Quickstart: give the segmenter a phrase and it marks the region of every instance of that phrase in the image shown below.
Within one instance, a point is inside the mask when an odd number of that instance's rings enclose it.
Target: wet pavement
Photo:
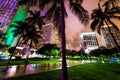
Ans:
[[[49,71],[59,69],[61,69],[61,62],[56,62],[58,63],[54,63],[40,64],[34,64],[22,65],[18,65],[8,66],[7,70],[6,67],[7,66],[0,66],[0,79],[3,79],[11,77],[19,76],[24,75],[37,73]],[[67,67],[68,67],[80,64],[82,62],[78,61],[74,61],[71,60],[67,61]]]

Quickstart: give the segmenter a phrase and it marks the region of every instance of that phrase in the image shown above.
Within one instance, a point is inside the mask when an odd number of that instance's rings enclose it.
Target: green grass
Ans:
[[[38,64],[49,63],[53,63],[60,62],[60,59],[29,59],[28,64]],[[11,63],[8,65],[24,65],[25,64],[25,60],[23,59],[19,60],[11,60]],[[0,60],[0,66],[6,66],[8,62],[7,60]]]
[[[81,64],[76,66],[70,67],[68,69],[68,79],[71,80],[120,80],[120,64],[106,64],[90,63],[89,64],[87,63],[85,64]],[[24,76],[16,77],[8,79],[5,80],[60,80],[61,72],[61,70],[54,70],[56,71],[52,71],[40,73],[28,75]]]

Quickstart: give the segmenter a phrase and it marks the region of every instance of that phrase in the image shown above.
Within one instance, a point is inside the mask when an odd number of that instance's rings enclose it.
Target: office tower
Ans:
[[[0,31],[3,33],[5,33],[11,21],[11,20],[15,14],[16,11],[18,6],[18,1],[16,0],[0,0]]]
[[[39,45],[38,46],[40,47],[44,45],[45,44],[51,43],[52,44],[57,44],[59,47],[60,43],[60,42],[57,30],[53,27],[56,27],[51,23],[47,23],[49,24],[43,25],[42,30],[42,39],[39,39]]]
[[[89,53],[91,50],[99,48],[98,39],[97,41],[96,33],[94,32],[87,32],[83,33],[80,35],[83,42],[82,46],[83,44],[83,48],[85,52],[85,53],[89,54]]]
[[[108,27],[106,26],[102,26],[104,27],[100,29],[101,37],[103,43],[103,47],[104,46],[108,48],[111,48],[116,47],[115,43],[113,39],[108,30]],[[113,26],[110,25],[110,28],[111,32],[115,39],[118,45],[120,46],[120,31]]]

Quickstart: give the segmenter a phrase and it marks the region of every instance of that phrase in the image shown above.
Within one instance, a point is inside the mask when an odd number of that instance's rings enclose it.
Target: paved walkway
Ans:
[[[59,69],[61,69],[61,62],[56,62],[58,63],[54,63],[42,64],[29,64],[25,66],[26,65],[18,65],[10,66],[5,70],[7,71],[2,71],[7,67],[5,66],[0,66],[0,79],[3,79],[11,77],[19,76],[24,75],[37,73],[49,71]],[[67,60],[67,67],[73,66],[82,63],[79,61],[73,61],[69,60],[68,62]]]

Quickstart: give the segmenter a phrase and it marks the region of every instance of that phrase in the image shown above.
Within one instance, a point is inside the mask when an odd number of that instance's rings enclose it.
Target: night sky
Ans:
[[[75,14],[72,14],[71,10],[69,10],[68,6],[67,8],[68,3],[66,3],[66,7],[68,14],[68,18],[66,20],[66,36],[67,44],[71,44],[71,48],[75,50],[79,50],[80,48],[80,44],[82,43],[80,38],[80,34],[83,32],[90,32],[91,31],[90,27],[90,23],[86,26],[85,26],[82,24],[80,22],[77,18],[77,17],[73,15]],[[89,13],[90,15],[91,13],[91,11],[97,7],[98,0],[84,0],[82,5]]]
[[[90,22],[87,26],[85,26],[82,24],[81,23],[74,14],[72,14],[71,10],[69,10],[68,4],[67,0],[66,0],[65,5],[68,15],[69,16],[65,19],[66,27],[66,43],[72,46],[70,48],[78,51],[79,49],[80,51],[80,46],[82,43],[81,39],[80,38],[80,34],[83,32],[91,32],[90,26]],[[85,9],[89,12],[90,15],[91,13],[91,11],[96,8],[97,8],[97,4],[99,0],[84,0],[82,4],[82,5],[84,8]],[[99,46],[103,45],[102,44],[100,36],[96,33],[98,40]],[[118,25],[119,25],[118,21],[113,21]],[[47,9],[47,7],[51,7],[49,5],[44,9]],[[49,22],[50,21],[46,22],[49,23]]]

